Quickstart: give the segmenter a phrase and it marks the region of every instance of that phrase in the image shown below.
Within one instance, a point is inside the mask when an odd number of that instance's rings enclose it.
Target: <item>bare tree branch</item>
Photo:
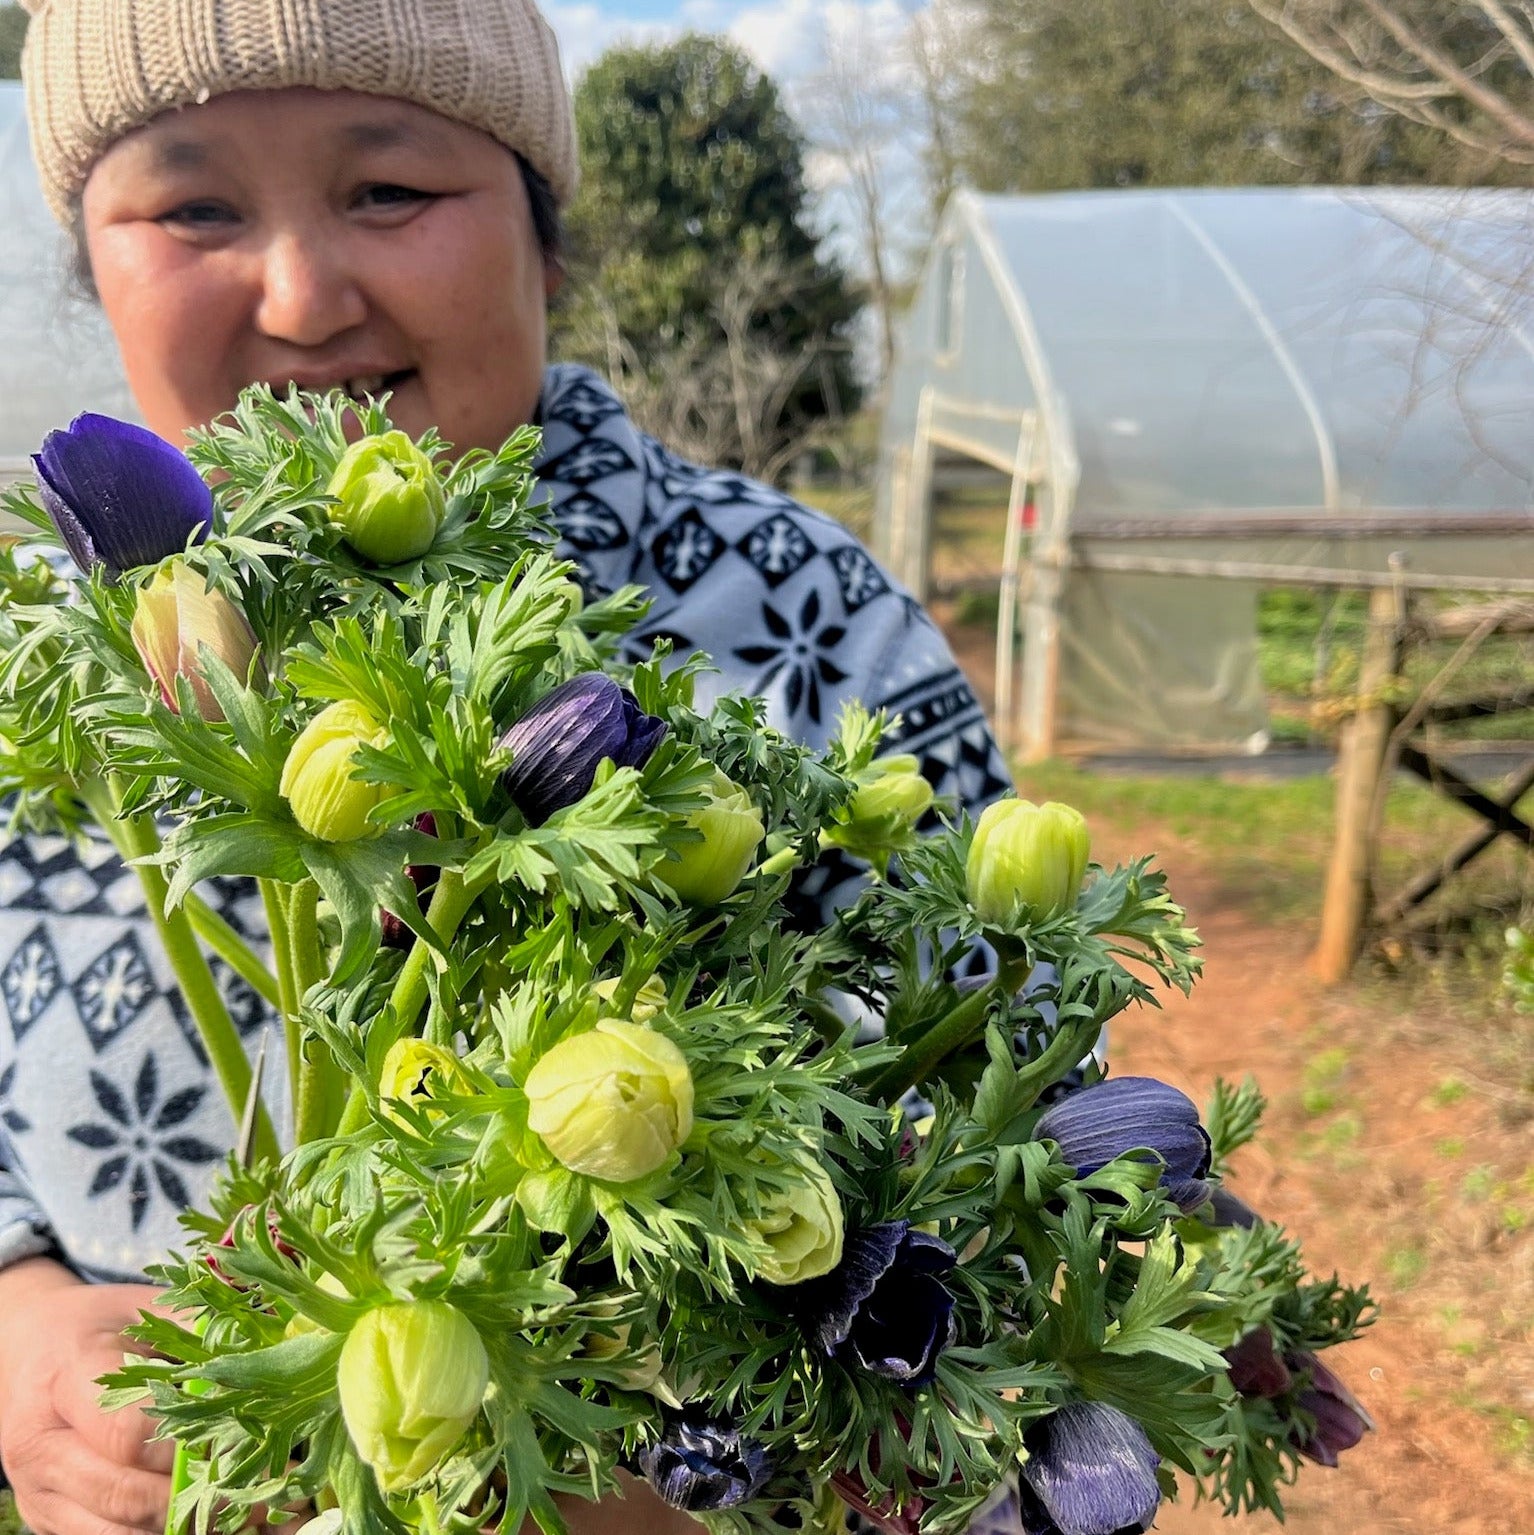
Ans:
[[[1534,164],[1534,20],[1528,0],[1467,0],[1459,7],[1415,9],[1404,0],[1248,0],[1254,10],[1335,75],[1393,112],[1442,132],[1468,149],[1515,164]]]

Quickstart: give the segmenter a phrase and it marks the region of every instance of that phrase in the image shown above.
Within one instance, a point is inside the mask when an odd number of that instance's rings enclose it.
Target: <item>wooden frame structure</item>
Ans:
[[[1354,713],[1344,726],[1339,756],[1336,827],[1325,891],[1320,936],[1310,966],[1325,983],[1341,982],[1352,969],[1368,933],[1393,927],[1504,834],[1534,852],[1534,826],[1517,813],[1520,800],[1534,787],[1534,751],[1497,791],[1482,788],[1454,767],[1421,735],[1427,726],[1534,708],[1534,679],[1468,696],[1444,697],[1448,684],[1480,646],[1494,635],[1534,634],[1534,603],[1526,599],[1465,606],[1430,615],[1412,613],[1405,581],[1373,591]],[[1375,888],[1375,866],[1389,784],[1397,768],[1411,772],[1476,815],[1482,823],[1392,895],[1381,899]],[[1408,702],[1399,674],[1410,645],[1458,639],[1460,644],[1448,663]]]

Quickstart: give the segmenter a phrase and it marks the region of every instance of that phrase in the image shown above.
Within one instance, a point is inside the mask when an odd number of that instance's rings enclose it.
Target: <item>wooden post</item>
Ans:
[[[1344,981],[1357,958],[1370,905],[1370,878],[1379,812],[1385,796],[1377,793],[1395,713],[1386,693],[1387,684],[1400,670],[1405,599],[1400,588],[1383,587],[1373,590],[1358,684],[1360,706],[1343,727],[1340,745],[1333,850],[1326,883],[1319,943],[1310,960],[1310,969],[1327,985]]]

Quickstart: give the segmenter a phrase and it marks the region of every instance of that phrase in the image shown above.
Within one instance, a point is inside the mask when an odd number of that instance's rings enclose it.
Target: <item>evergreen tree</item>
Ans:
[[[0,79],[14,79],[20,77],[20,55],[28,19],[27,13],[17,4],[0,5]]]
[[[781,402],[756,402],[775,413],[773,450],[764,455],[750,443],[751,429],[689,447],[758,473],[780,473],[782,430],[802,433],[852,410],[858,401],[848,332],[859,305],[845,272],[819,253],[804,181],[803,142],[772,81],[723,38],[691,35],[662,46],[620,46],[603,55],[578,82],[574,99],[584,184],[570,215],[572,282],[555,318],[555,349],[614,373],[637,399],[665,393],[667,375],[683,365],[693,370],[720,350],[750,348],[754,362],[734,370],[737,389],[762,375],[762,352],[796,360],[790,383],[775,369]]]

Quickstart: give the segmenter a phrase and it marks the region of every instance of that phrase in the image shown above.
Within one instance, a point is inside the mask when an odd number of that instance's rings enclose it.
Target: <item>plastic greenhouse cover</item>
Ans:
[[[63,425],[84,409],[136,417],[109,329],[95,307],[71,291],[68,246],[42,199],[30,158],[21,89],[15,82],[0,82],[0,339],[0,483],[19,473],[31,473],[28,459],[47,431]]]
[[[1526,330],[1534,270],[1534,197],[1524,191],[1261,190],[1061,194],[974,200],[1036,328],[1055,390],[1065,402],[1082,469],[1074,522],[1258,511],[1524,511],[1530,504],[1534,472],[1534,326]]]

